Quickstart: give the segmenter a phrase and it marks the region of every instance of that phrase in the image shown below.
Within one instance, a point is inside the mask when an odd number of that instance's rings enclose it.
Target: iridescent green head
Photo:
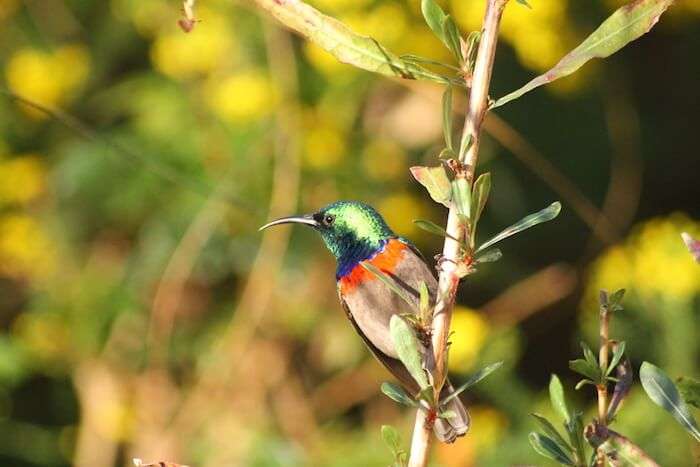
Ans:
[[[338,262],[338,275],[342,276],[359,262],[373,255],[383,247],[388,239],[396,237],[379,213],[369,205],[353,201],[339,201],[326,206],[315,213],[299,216],[286,217],[271,222],[263,226],[261,230],[268,227],[285,223],[299,223],[309,225],[319,232],[329,250],[333,253]]]

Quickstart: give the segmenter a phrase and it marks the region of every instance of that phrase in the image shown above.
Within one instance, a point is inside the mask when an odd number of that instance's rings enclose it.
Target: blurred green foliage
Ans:
[[[439,85],[391,81],[338,63],[325,52],[286,33],[245,5],[223,0],[201,0],[195,10],[200,21],[188,35],[177,26],[181,4],[163,0],[0,0],[0,64],[3,87],[49,107],[62,108],[88,125],[91,138],[40,112],[7,98],[0,99],[0,464],[13,466],[124,465],[133,457],[199,465],[388,465],[393,457],[380,438],[382,424],[394,424],[407,440],[413,417],[380,394],[379,383],[387,377],[356,338],[336,303],[332,260],[312,234],[256,231],[271,213],[307,212],[337,198],[359,199],[375,205],[397,232],[416,241],[428,258],[439,250],[440,240],[416,228],[413,218],[443,223],[444,214],[410,178],[408,167],[436,158],[442,136]],[[577,379],[567,368],[581,338],[595,341],[598,289],[627,288],[626,309],[617,316],[616,332],[636,368],[643,359],[656,363],[674,377],[700,375],[700,271],[680,239],[681,230],[700,237],[697,142],[692,130],[697,115],[700,39],[700,1],[686,0],[676,4],[653,32],[614,56],[497,111],[607,215],[615,233],[613,241],[603,241],[566,206],[557,222],[533,229],[502,246],[503,260],[483,266],[462,289],[454,321],[450,365],[456,385],[483,364],[504,359],[504,366],[467,395],[473,418],[472,433],[451,446],[436,446],[435,465],[502,465],[540,462],[526,435],[535,428],[529,412],[551,416],[546,388],[550,373],[557,372],[569,389]],[[512,2],[506,10],[492,93],[503,95],[554,64],[620,3],[613,0],[587,2],[531,0],[532,10]],[[449,62],[450,56],[423,22],[418,1],[318,0],[312,4],[395,50]],[[561,196],[504,148],[512,140],[494,132],[483,142],[480,171],[491,171],[494,186],[479,227],[485,238]],[[663,465],[690,465],[692,443],[682,429],[650,403],[637,383],[614,426]],[[479,28],[484,2],[455,0],[449,5],[464,32]],[[593,416],[592,393],[585,388],[566,395]]]

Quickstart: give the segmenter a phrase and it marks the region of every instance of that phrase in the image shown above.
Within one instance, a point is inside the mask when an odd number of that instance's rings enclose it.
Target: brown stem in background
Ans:
[[[508,0],[488,0],[482,28],[482,33],[476,58],[463,134],[471,136],[471,146],[460,162],[465,165],[466,177],[469,182],[473,181],[478,155],[482,122],[488,108],[488,93],[493,66],[500,22],[503,11]],[[460,244],[452,238],[460,239],[464,238],[465,230],[458,217],[457,209],[453,206],[449,211],[446,231],[451,235],[445,239],[438,283],[437,302],[433,312],[432,335],[432,346],[435,364],[433,371],[433,382],[435,394],[435,401],[439,401],[439,395],[445,380],[448,340],[452,313],[457,287],[459,283],[458,264],[460,260]],[[409,461],[409,467],[419,467],[427,465],[431,439],[432,421],[425,410],[419,409],[416,417]]]

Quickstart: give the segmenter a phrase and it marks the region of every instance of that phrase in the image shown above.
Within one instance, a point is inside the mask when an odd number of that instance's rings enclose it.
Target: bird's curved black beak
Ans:
[[[281,218],[270,222],[266,224],[259,228],[259,231],[266,229],[266,228],[282,224],[292,223],[305,224],[314,227],[318,227],[320,226],[319,222],[314,219],[313,215],[309,214],[301,216],[290,216]]]

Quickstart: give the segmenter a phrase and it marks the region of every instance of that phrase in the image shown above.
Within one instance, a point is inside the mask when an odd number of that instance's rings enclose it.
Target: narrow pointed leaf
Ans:
[[[416,336],[414,331],[406,321],[397,315],[393,315],[390,321],[390,332],[393,343],[399,358],[411,375],[416,381],[422,390],[429,387],[427,376],[423,368],[420,348],[420,344]]]
[[[431,221],[418,219],[419,220],[413,220],[413,223],[419,228],[435,235],[451,239],[458,242],[458,243],[463,244],[462,242],[451,235],[443,228],[432,222]]]
[[[592,381],[588,379],[582,379],[584,380],[580,380],[575,386],[575,390],[579,390],[584,386],[588,384],[593,385],[595,385],[596,384]]]
[[[360,265],[371,273],[388,287],[408,304],[413,308],[417,307],[415,301],[408,295],[407,291],[398,284],[394,279],[372,264],[366,261],[361,261]]]
[[[568,422],[570,418],[570,414],[567,407],[564,395],[562,384],[556,374],[552,374],[549,385],[549,393],[552,406],[562,419]]]
[[[529,441],[533,448],[538,454],[556,461],[564,465],[574,465],[573,460],[550,438],[545,435],[539,433],[531,432],[529,435]]]
[[[659,368],[648,362],[643,362],[640,371],[640,380],[645,391],[652,401],[663,408],[670,413],[696,440],[700,442],[700,428],[680,395],[676,387],[668,376]]]
[[[489,196],[491,187],[491,176],[489,172],[481,174],[474,183],[472,192],[471,219],[471,228],[470,233],[472,246],[474,245],[477,225]]]
[[[349,64],[362,69],[384,75],[408,79],[416,79],[433,81],[443,83],[449,83],[450,79],[435,73],[410,62],[404,61],[394,54],[390,52],[373,38],[356,33],[343,23],[333,18],[323,14],[311,6],[301,1],[257,0],[253,0],[257,7],[266,11],[283,24],[336,57],[340,62]]]
[[[687,232],[682,232],[681,236],[683,240],[691,254],[694,258],[696,262],[700,263],[700,241],[694,238]]]
[[[536,213],[534,213],[524,218],[515,224],[507,228],[483,244],[476,250],[478,252],[485,249],[494,244],[502,240],[541,223],[549,221],[557,217],[561,209],[561,205],[559,202],[555,202],[546,208]]]
[[[489,365],[476,373],[464,383],[460,386],[451,394],[442,400],[441,401],[441,405],[445,405],[450,401],[469,388],[475,385],[479,382],[485,378],[490,374],[498,369],[504,362],[500,361]]]
[[[443,32],[444,30],[446,44],[448,48],[453,54],[458,63],[463,63],[464,59],[462,55],[460,36],[459,30],[454,20],[450,15],[446,15],[443,21]]]
[[[438,416],[439,418],[448,419],[453,418],[457,416],[456,412],[452,410],[447,410],[439,413]]]
[[[612,370],[616,368],[622,357],[624,353],[626,345],[625,341],[620,342],[614,347],[613,356],[609,364],[606,372],[606,376],[610,374]]]
[[[460,141],[460,146],[458,155],[460,160],[465,161],[465,155],[472,144],[472,137],[470,133],[464,132]]]
[[[582,419],[583,415],[581,411],[574,411],[571,415],[569,420],[564,424],[571,443],[577,453],[578,459],[585,459],[583,423]]]
[[[443,27],[443,25],[446,15],[439,5],[433,0],[421,0],[421,10],[424,18],[429,27],[438,38],[448,47],[448,44]]]
[[[601,380],[602,375],[600,369],[597,365],[593,365],[589,362],[580,358],[575,360],[569,361],[569,368],[574,371],[592,380],[597,384],[599,384]]]
[[[537,420],[546,435],[552,439],[567,455],[571,455],[573,453],[573,449],[553,425],[553,424],[543,416],[539,414],[535,413],[531,413],[530,415]]]
[[[464,176],[459,176],[452,181],[452,199],[459,213],[467,219],[471,218],[471,188],[467,180]]]
[[[688,404],[692,405],[697,408],[700,408],[700,381],[694,379],[689,377],[680,377],[677,382],[677,386],[682,397],[684,401]]]
[[[433,200],[449,208],[452,191],[450,181],[443,166],[433,167],[415,166],[410,168],[411,173],[416,180],[427,189],[429,194]]]
[[[418,407],[418,404],[411,396],[406,393],[402,387],[390,382],[383,382],[380,387],[381,392],[391,399],[400,404],[411,407]]]
[[[623,309],[622,305],[622,301],[624,297],[626,290],[624,289],[619,289],[608,296],[606,305],[609,311],[619,311]]]
[[[453,65],[442,62],[424,57],[413,54],[400,54],[400,59],[406,62],[421,64],[431,65],[443,67],[456,72],[460,72],[459,68]]]
[[[581,341],[580,344],[586,361],[593,366],[598,366],[598,362],[593,352],[586,342]]]
[[[445,143],[448,149],[453,150],[452,133],[453,126],[452,119],[452,87],[448,85],[445,90],[442,100],[443,122],[443,130]]]
[[[609,465],[613,467],[658,467],[658,464],[640,448],[627,438],[611,430],[607,430],[607,438],[599,445],[599,449],[602,450],[606,457]]]
[[[517,2],[518,3],[531,9],[532,9],[531,5],[529,4],[527,0],[516,0]]]
[[[486,251],[476,257],[475,262],[476,264],[484,263],[488,263],[498,261],[503,256],[501,250],[495,247],[494,249]]]
[[[672,4],[673,0],[636,0],[618,9],[609,17],[589,36],[577,47],[559,61],[554,67],[543,74],[535,78],[519,89],[497,100],[492,107],[497,107],[507,103],[542,85],[573,73],[591,59],[608,57],[629,43],[648,32],[656,23],[663,12]]]
[[[428,287],[424,281],[421,281],[420,286],[420,299],[419,303],[421,312],[424,312],[430,309],[430,300]]]

